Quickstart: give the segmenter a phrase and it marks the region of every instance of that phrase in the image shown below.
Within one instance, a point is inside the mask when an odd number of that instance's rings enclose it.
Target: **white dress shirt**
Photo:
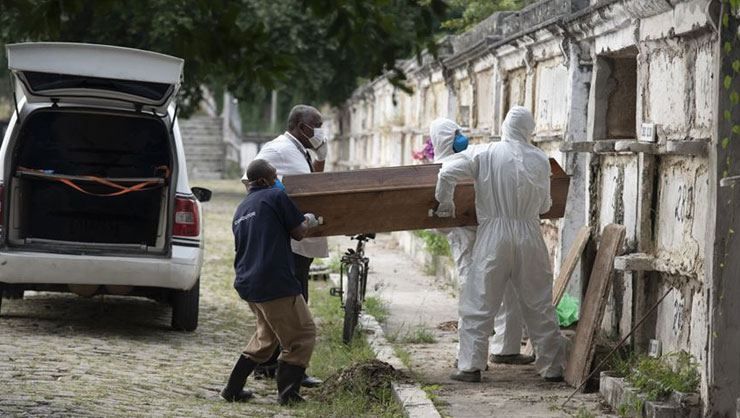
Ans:
[[[307,149],[294,137],[288,132],[287,132],[270,141],[265,144],[254,159],[263,159],[270,163],[276,170],[279,178],[289,175],[306,174],[311,173],[312,169],[309,164],[308,153]],[[305,238],[300,241],[291,240],[292,248],[293,252],[306,257],[315,258],[328,257],[328,243],[325,237],[317,238]],[[246,172],[242,178],[243,183],[247,181]]]

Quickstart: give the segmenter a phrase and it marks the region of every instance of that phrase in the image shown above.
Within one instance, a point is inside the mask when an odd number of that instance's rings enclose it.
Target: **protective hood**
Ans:
[[[529,143],[529,139],[535,128],[535,122],[531,112],[523,106],[515,106],[508,112],[502,125],[502,140],[507,141]]]
[[[432,144],[434,148],[434,161],[439,162],[455,154],[452,148],[455,136],[455,132],[460,129],[459,125],[447,118],[438,118],[433,121],[430,126],[430,136]]]

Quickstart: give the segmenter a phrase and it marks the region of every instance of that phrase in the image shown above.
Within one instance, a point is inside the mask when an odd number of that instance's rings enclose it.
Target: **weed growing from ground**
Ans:
[[[644,405],[644,401],[640,398],[636,396],[630,398],[627,402],[620,405],[617,409],[617,413],[620,417],[627,418],[642,417],[642,413]]]
[[[410,353],[403,348],[399,346],[394,346],[394,352],[395,354],[404,365],[407,369],[411,369],[411,357]]]
[[[401,342],[411,344],[430,344],[436,342],[436,338],[432,332],[423,326],[419,325],[413,331],[409,333],[403,338]]]
[[[626,377],[627,381],[645,394],[648,400],[656,400],[665,398],[672,392],[695,392],[698,388],[700,380],[697,364],[693,356],[681,350],[681,352],[668,354],[660,358],[641,356],[636,359],[630,372]]]
[[[383,300],[378,297],[374,296],[370,296],[365,299],[363,306],[364,310],[370,315],[372,315],[380,324],[386,321],[389,315],[389,311],[386,304]]]
[[[426,230],[418,230],[413,233],[425,242],[425,248],[432,256],[450,256],[451,254],[450,248],[447,239],[444,235]]]
[[[574,416],[576,418],[595,418],[595,414],[594,414],[586,408],[582,406],[579,408]]]
[[[373,360],[375,356],[371,348],[360,334],[356,335],[348,345],[342,342],[343,313],[339,299],[329,295],[329,285],[323,283],[311,284],[310,306],[318,326],[318,334],[316,346],[311,362],[310,373],[320,378],[325,379],[357,364]],[[306,416],[338,416],[342,417],[349,416],[403,417],[403,410],[394,400],[390,389],[374,390],[372,396],[362,391],[340,391],[318,401],[311,401],[311,390],[305,391],[310,401],[295,409],[296,413]],[[361,386],[364,382],[355,382]]]
[[[392,343],[417,344],[430,344],[436,342],[436,338],[432,331],[431,331],[421,324],[417,325],[412,329],[404,330],[404,323],[393,332],[387,335],[387,340]]]

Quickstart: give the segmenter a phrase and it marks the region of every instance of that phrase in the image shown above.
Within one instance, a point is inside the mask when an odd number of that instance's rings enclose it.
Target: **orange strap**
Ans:
[[[66,185],[82,193],[89,195],[101,197],[109,197],[120,196],[128,193],[155,189],[161,185],[156,181],[146,181],[130,186],[124,186],[101,177],[93,176],[81,176],[86,180],[107,186],[118,190],[110,193],[95,193],[86,190],[69,179],[48,177],[50,180],[54,180]],[[163,171],[163,178],[166,179],[169,177],[170,173],[169,167],[165,166],[159,166],[154,171]],[[40,170],[29,169],[24,167],[18,167],[19,171],[33,172],[45,174]]]

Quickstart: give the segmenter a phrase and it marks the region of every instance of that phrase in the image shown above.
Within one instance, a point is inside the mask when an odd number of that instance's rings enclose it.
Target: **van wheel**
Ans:
[[[193,331],[197,328],[199,311],[199,278],[191,289],[183,291],[178,290],[172,291],[172,318],[171,325],[174,330]]]

